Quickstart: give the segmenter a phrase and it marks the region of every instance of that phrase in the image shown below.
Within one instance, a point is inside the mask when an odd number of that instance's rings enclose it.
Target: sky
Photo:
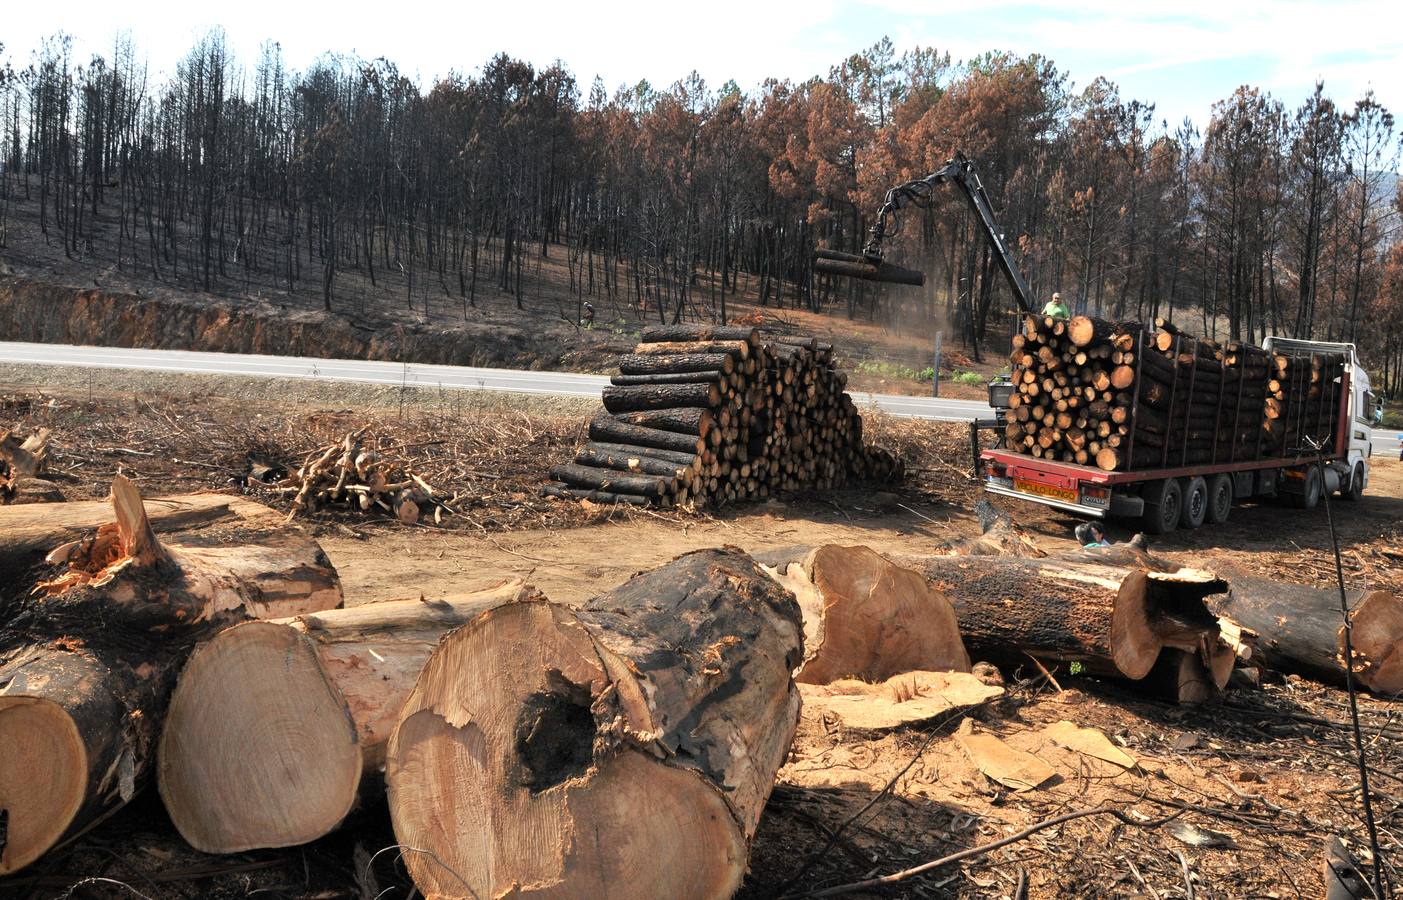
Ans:
[[[24,64],[43,38],[63,30],[74,37],[79,58],[108,49],[118,31],[128,30],[155,73],[171,72],[179,58],[211,27],[222,26],[237,57],[251,66],[264,40],[280,42],[288,65],[301,69],[327,51],[387,58],[424,82],[451,70],[473,73],[492,55],[503,51],[542,67],[561,59],[586,91],[597,74],[610,90],[645,79],[662,88],[696,70],[714,87],[732,78],[747,90],[771,76],[804,80],[888,35],[899,50],[928,45],[963,60],[993,49],[1048,56],[1081,88],[1100,75],[1118,83],[1123,97],[1157,103],[1157,116],[1173,126],[1187,117],[1205,126],[1213,104],[1243,83],[1265,88],[1294,109],[1321,78],[1337,104],[1350,105],[1371,86],[1380,101],[1403,117],[1403,3],[1398,0],[1180,0],[1169,4],[1122,0],[993,0],[937,3],[930,0],[708,0],[698,3],[469,0],[457,3],[259,0],[212,4],[150,0],[142,3],[78,0],[51,7],[41,3],[12,3],[0,19],[0,40],[13,64]]]

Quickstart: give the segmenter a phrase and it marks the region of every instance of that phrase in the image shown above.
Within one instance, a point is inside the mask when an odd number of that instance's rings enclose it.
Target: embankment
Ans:
[[[223,301],[206,297],[161,298],[105,290],[85,289],[13,277],[0,279],[0,340],[136,348],[171,349],[532,369],[590,370],[606,364],[610,355],[619,351],[594,335],[555,328],[534,330],[494,324],[460,323],[453,325],[386,321],[282,306],[266,300]]]

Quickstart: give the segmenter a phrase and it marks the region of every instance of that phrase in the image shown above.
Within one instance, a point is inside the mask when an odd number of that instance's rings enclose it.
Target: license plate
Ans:
[[[1015,479],[1015,489],[1021,492],[1075,504],[1077,500],[1076,492],[1069,489],[1027,481],[1020,479]]]

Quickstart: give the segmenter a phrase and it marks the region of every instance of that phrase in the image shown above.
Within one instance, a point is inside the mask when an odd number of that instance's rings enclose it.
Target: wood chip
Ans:
[[[973,733],[971,721],[967,719],[955,737],[956,742],[980,771],[992,780],[1012,790],[1021,792],[1036,789],[1053,779],[1057,774],[1053,768],[1043,760],[1031,754],[1015,749],[993,735]]]
[[[937,717],[958,710],[968,709],[1004,694],[1003,687],[987,684],[971,673],[914,671],[901,674],[876,684],[844,679],[825,685],[799,684],[805,712],[811,715],[834,715],[848,728],[872,730],[891,729]]]
[[[1042,733],[1052,742],[1069,750],[1131,770],[1136,766],[1136,759],[1114,745],[1101,731],[1093,728],[1082,728],[1069,721],[1063,720],[1044,728]]]

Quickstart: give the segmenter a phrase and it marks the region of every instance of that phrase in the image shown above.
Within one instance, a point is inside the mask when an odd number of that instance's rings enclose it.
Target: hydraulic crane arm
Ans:
[[[994,249],[995,256],[1008,279],[1019,307],[1026,312],[1033,312],[1031,291],[1009,249],[995,220],[989,198],[972,162],[960,152],[939,170],[921,179],[896,186],[888,191],[871,230],[871,236],[862,255],[863,260],[874,269],[876,280],[896,280],[879,274],[888,265],[882,261],[884,240],[898,233],[897,212],[908,206],[930,206],[936,185],[951,183],[957,188],[977,215]],[[829,266],[822,266],[839,274],[854,274]],[[830,257],[846,255],[824,253]]]

